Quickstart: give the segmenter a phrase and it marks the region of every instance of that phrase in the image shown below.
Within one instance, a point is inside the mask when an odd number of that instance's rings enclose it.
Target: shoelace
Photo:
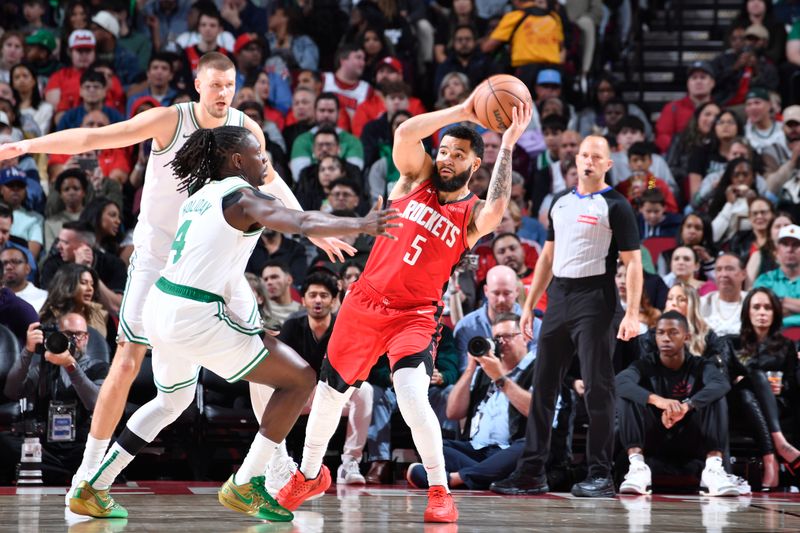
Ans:
[[[436,506],[440,507],[445,505],[446,499],[448,493],[444,489],[436,488],[429,493],[429,500],[430,504]]]

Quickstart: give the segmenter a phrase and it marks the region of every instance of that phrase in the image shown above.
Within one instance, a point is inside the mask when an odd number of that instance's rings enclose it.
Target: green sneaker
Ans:
[[[278,504],[268,493],[265,487],[265,476],[252,477],[249,483],[236,486],[233,474],[219,490],[218,495],[219,502],[227,508],[264,520],[276,522],[287,522],[292,521],[294,517],[293,513]]]
[[[81,515],[97,518],[127,518],[128,514],[127,510],[116,502],[110,495],[108,490],[101,490],[93,488],[87,481],[81,481],[73,493],[69,501],[69,509],[74,513]]]

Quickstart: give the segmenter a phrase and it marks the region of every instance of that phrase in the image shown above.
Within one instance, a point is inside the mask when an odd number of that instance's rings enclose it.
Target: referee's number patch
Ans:
[[[584,223],[592,225],[596,225],[598,223],[599,217],[595,216],[587,215],[579,215],[577,221],[580,223]]]

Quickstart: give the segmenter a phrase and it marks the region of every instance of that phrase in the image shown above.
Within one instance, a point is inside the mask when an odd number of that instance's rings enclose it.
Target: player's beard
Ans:
[[[452,175],[449,179],[446,180],[440,175],[438,167],[434,165],[432,180],[436,189],[442,192],[454,192],[463,188],[466,184],[471,176],[471,172],[469,168],[461,173]]]

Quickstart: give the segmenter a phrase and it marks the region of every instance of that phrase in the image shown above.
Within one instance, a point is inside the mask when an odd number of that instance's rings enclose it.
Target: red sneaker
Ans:
[[[430,522],[449,523],[456,522],[458,518],[458,511],[456,507],[451,494],[447,492],[446,488],[442,486],[433,486],[429,488],[428,497],[428,505],[424,513],[424,522]]]
[[[331,477],[329,469],[322,464],[319,474],[315,479],[307,480],[302,472],[298,469],[289,481],[279,492],[276,499],[284,508],[294,511],[305,501],[316,495],[324,493],[331,486]]]

